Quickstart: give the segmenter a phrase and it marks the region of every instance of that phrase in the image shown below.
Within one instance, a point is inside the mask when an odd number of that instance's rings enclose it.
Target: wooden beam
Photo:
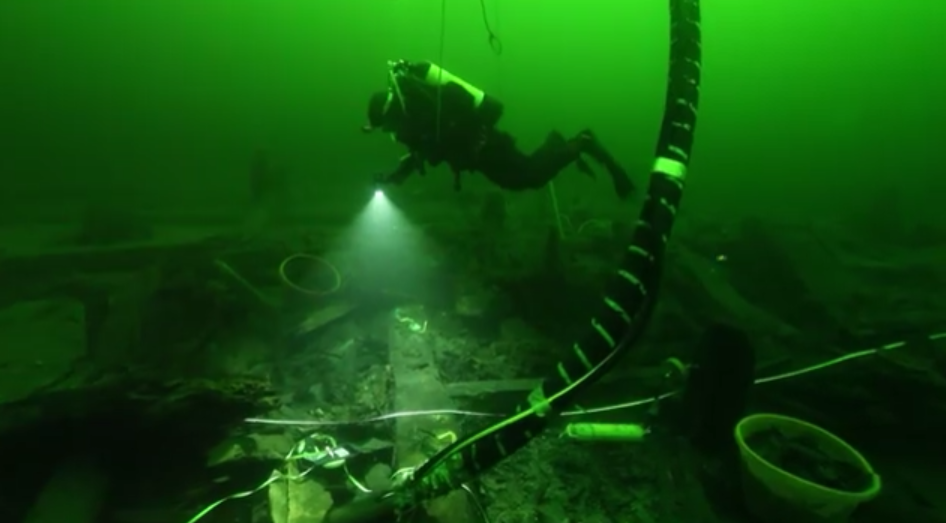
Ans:
[[[456,408],[446,386],[441,380],[436,364],[436,354],[443,349],[441,345],[450,341],[430,332],[413,332],[406,324],[392,320],[389,329],[390,364],[395,381],[395,411],[435,410]],[[398,417],[395,428],[395,451],[398,467],[415,467],[423,462],[436,451],[452,442],[448,434],[461,436],[459,422],[452,416]],[[458,490],[425,504],[428,515],[443,523],[475,523],[477,519],[470,506],[465,492]]]
[[[538,378],[524,378],[522,379],[498,380],[492,380],[468,382],[460,382],[448,384],[446,387],[448,394],[452,397],[472,397],[500,393],[519,392],[524,394],[530,391],[540,384],[542,380]]]
[[[475,397],[503,393],[521,393],[525,396],[542,382],[542,378],[519,378],[504,380],[489,380],[451,383],[446,385],[446,389],[449,395],[454,398]],[[606,385],[621,383],[626,386],[632,385],[638,388],[659,387],[663,385],[668,368],[661,366],[650,366],[646,367],[632,367],[616,370],[602,377],[599,385]],[[781,358],[762,362],[757,366],[756,374],[760,376],[767,369],[784,362],[787,358]]]
[[[393,373],[395,390],[394,407],[396,411],[439,410],[456,408],[441,380],[436,365],[434,342],[429,334],[413,332],[403,324],[392,320],[389,330],[390,365]],[[430,446],[435,444],[431,441],[432,435],[456,430],[456,423],[448,416],[398,417],[396,424],[395,434],[397,462],[400,467],[416,466],[426,459]]]

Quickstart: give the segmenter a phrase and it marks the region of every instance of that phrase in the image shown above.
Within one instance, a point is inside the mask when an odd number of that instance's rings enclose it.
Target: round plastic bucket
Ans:
[[[859,505],[874,498],[881,491],[881,480],[867,460],[855,449],[842,439],[819,427],[795,418],[772,414],[756,414],[744,418],[736,425],[735,434],[743,465],[743,489],[747,506],[750,512],[767,523],[829,523],[844,522]],[[766,430],[776,430],[788,438],[804,436],[817,443],[820,451],[836,460],[848,463],[860,468],[870,476],[869,486],[862,491],[852,492],[826,487],[784,471],[761,457],[745,442],[750,436]]]

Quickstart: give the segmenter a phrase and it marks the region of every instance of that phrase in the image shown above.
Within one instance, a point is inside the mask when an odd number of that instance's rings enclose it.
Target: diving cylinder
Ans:
[[[489,127],[494,126],[502,116],[503,110],[502,103],[497,99],[489,95],[483,90],[431,62],[420,62],[415,65],[414,72],[428,84],[435,87],[441,88],[451,84],[455,84],[461,87],[471,96],[474,107],[478,112],[482,122]]]

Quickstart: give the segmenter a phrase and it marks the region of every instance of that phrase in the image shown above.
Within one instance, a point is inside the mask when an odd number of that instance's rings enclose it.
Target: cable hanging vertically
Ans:
[[[447,0],[441,0],[440,27],[438,63],[438,67],[436,111],[436,138],[438,145],[441,141],[442,119],[442,79],[443,75],[446,37],[446,22]]]
[[[497,95],[501,100],[503,97],[503,74],[502,61],[497,58]],[[501,34],[502,30],[501,7],[501,3],[497,0],[494,10],[494,19],[496,31]],[[498,38],[492,31],[487,23],[486,27],[489,34],[491,47],[494,37],[496,42],[499,42]],[[499,52],[496,53],[497,57],[501,54],[502,48],[500,43]]]
[[[488,44],[493,52],[498,56],[502,54],[503,50],[503,45],[497,33],[501,32],[499,25],[498,4],[498,0],[496,4],[496,31],[493,30],[489,20],[486,0],[479,0],[481,11],[482,20],[488,37]]]

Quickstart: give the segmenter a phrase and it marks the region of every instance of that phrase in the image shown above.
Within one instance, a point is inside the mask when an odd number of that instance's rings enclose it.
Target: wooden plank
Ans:
[[[467,382],[457,382],[446,385],[449,396],[456,398],[465,397],[473,397],[501,393],[520,393],[527,394],[541,383],[542,378],[517,378],[504,380],[487,380]],[[629,367],[616,370],[608,374],[601,379],[601,383],[627,382],[653,384],[661,384],[668,369],[660,366],[653,367]]]
[[[108,247],[67,248],[26,253],[10,254],[0,261],[0,282],[42,280],[52,278],[57,281],[71,280],[77,272],[113,272],[137,270],[171,257],[182,259],[190,257],[196,259],[212,259],[212,253],[221,250],[211,241],[202,240],[188,243],[145,243],[127,244]]]
[[[68,299],[51,299],[19,303],[0,310],[0,405],[23,400],[68,376],[79,362],[88,355],[85,340],[85,312],[81,303]]]
[[[436,356],[441,344],[449,342],[431,332],[413,332],[403,323],[392,320],[389,330],[390,364],[395,382],[395,410],[400,412],[407,411],[451,409],[457,407],[449,395],[447,386],[441,381],[436,364]],[[416,416],[397,418],[395,430],[395,454],[399,468],[417,466],[427,459],[433,452],[451,442],[446,439],[438,440],[437,435],[453,433],[459,436],[459,425],[453,416]],[[477,521],[464,491],[455,491],[426,504],[428,515],[444,523],[472,523]]]
[[[446,387],[440,380],[435,361],[435,347],[427,333],[411,332],[404,324],[393,321],[389,331],[390,362],[395,384],[395,410],[399,412],[406,411],[451,409],[455,406],[450,398]],[[398,417],[395,436],[397,461],[400,467],[415,466],[426,459],[431,443],[431,434],[438,434],[456,429],[455,421],[448,416]]]
[[[498,380],[490,380],[470,382],[459,382],[448,384],[447,389],[448,394],[452,397],[472,397],[500,393],[520,392],[526,394],[540,384],[542,380],[538,378],[526,378],[522,379]]]
[[[521,393],[525,396],[542,382],[542,378],[521,378],[504,380],[488,380],[450,383],[446,385],[447,393],[454,398],[466,398],[505,393]],[[665,386],[666,375],[670,367],[662,366],[651,366],[647,367],[633,367],[617,369],[606,375],[600,380],[599,385],[630,384],[643,389]],[[788,358],[780,358],[763,362],[757,366],[756,374],[760,376],[768,369],[779,364],[786,362]]]

